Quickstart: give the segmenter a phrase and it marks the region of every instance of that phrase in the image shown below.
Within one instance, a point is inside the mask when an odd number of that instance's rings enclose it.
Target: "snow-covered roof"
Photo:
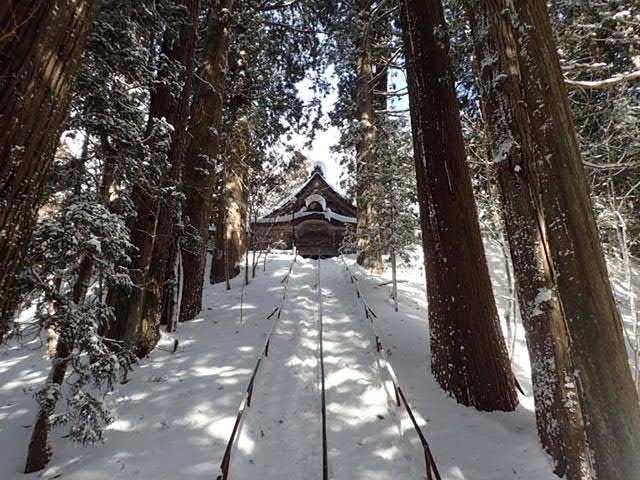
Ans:
[[[345,216],[334,212],[329,208],[322,212],[314,211],[300,211],[281,216],[264,218],[266,217],[261,217],[256,220],[256,223],[287,223],[299,218],[314,215],[322,215],[328,221],[334,220],[345,223],[357,223],[357,219],[355,217]]]
[[[345,223],[351,223],[356,224],[357,222],[357,218],[349,216],[345,216],[334,212],[329,209],[327,209],[324,213],[326,218],[329,220],[333,219]]]
[[[295,190],[281,203],[269,211],[258,218],[257,221],[259,222],[280,209],[296,198],[299,193],[312,182],[315,177],[318,176],[340,197],[346,202],[350,204],[350,201],[344,193],[339,188],[328,181],[324,176],[322,170],[319,165],[316,165],[313,170],[309,178],[299,187]],[[288,218],[291,215],[287,215]]]

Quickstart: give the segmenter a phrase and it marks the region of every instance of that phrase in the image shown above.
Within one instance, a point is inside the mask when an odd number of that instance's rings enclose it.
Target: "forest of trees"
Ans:
[[[249,221],[270,209],[307,176],[306,158],[287,141],[294,133],[309,137],[333,125],[341,134],[333,153],[341,159],[343,187],[358,205],[358,224],[345,240],[362,266],[376,273],[405,260],[420,237],[424,254],[433,378],[458,403],[484,411],[514,411],[519,399],[485,256],[483,235],[502,246],[529,352],[539,439],[559,475],[571,480],[640,480],[640,305],[633,292],[632,258],[640,254],[640,8],[630,1],[394,0],[4,0],[0,8],[0,339],[45,334],[51,360],[49,378],[35,396],[39,405],[24,472],[43,470],[51,456],[49,433],[56,425],[66,425],[73,440],[86,444],[99,442],[112,417],[96,389],[110,389],[156,347],[163,327],[170,331],[200,314],[205,284],[231,281],[248,261],[252,240]],[[624,330],[605,261],[608,255],[623,262],[634,329],[633,339]],[[322,110],[322,99],[334,89],[338,97],[331,113]],[[307,82],[313,98],[301,100],[298,85]],[[17,321],[29,306],[37,307],[31,321]],[[216,246],[209,255],[209,235]]]

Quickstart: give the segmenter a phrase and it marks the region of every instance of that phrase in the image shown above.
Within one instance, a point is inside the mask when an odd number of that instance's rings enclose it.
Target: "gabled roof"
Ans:
[[[274,221],[285,221],[280,219],[285,217],[290,218],[291,214],[287,214],[283,216],[279,215],[285,207],[296,201],[298,198],[313,182],[317,178],[347,206],[355,212],[356,211],[356,207],[352,205],[350,201],[338,188],[327,181],[323,174],[322,169],[318,166],[316,166],[309,177],[304,184],[303,184],[294,191],[291,194],[286,200],[276,207],[263,215],[256,220],[260,223],[267,223],[269,218],[273,222],[275,218],[279,219]],[[348,221],[355,218],[340,215],[332,212],[334,216],[340,217],[345,220],[340,221]]]

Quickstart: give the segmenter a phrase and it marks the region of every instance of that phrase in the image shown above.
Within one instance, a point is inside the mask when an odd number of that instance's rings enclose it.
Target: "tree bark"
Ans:
[[[518,402],[513,375],[500,326],[480,233],[478,217],[467,166],[458,108],[448,56],[448,37],[441,2],[423,2],[419,0],[404,0],[402,7],[403,33],[407,66],[417,180],[419,191],[426,270],[431,344],[432,372],[439,385],[460,403],[482,410],[514,410]]]
[[[6,0],[0,7],[0,103],[0,217],[0,342],[5,335],[17,304],[17,278],[22,270],[24,258],[30,239],[41,195],[70,101],[70,92],[74,77],[77,72],[90,28],[100,2],[96,0],[23,1]]]
[[[212,261],[213,283],[229,280],[240,273],[239,261],[248,247],[246,234],[248,214],[248,178],[249,170],[247,162],[249,133],[249,126],[245,117],[241,116],[236,121],[229,136],[229,143],[224,160],[224,182],[221,205],[216,230],[216,252]]]
[[[128,292],[118,286],[109,293],[109,303],[115,308],[116,324],[112,327],[111,336],[126,341],[140,358],[145,356],[155,347],[160,337],[160,327],[167,304],[164,297],[166,292],[165,283],[173,269],[175,252],[177,207],[175,199],[160,197],[160,192],[153,192],[136,185],[133,191],[134,202],[136,206],[137,216],[131,229],[131,242],[136,248],[130,268],[130,275],[134,285]],[[158,185],[159,189],[179,185],[185,152],[187,124],[192,81],[199,0],[182,0],[190,16],[180,31],[179,40],[173,40],[167,32],[162,48],[168,57],[180,62],[184,68],[182,74],[183,87],[178,98],[174,100],[166,87],[158,87],[152,94],[149,119],[150,128],[154,118],[164,117],[174,128],[168,158],[169,167],[162,174]]]
[[[592,451],[597,479],[640,479],[640,404],[633,383],[624,344],[619,313],[616,307],[599,239],[569,103],[545,2],[541,0],[512,3],[526,105],[528,110],[542,209],[546,223],[549,253],[570,341],[570,351],[576,374],[578,397],[582,407],[589,446]]]
[[[377,227],[375,204],[371,201],[372,191],[377,187],[371,180],[369,172],[374,166],[377,134],[374,93],[372,61],[371,56],[373,28],[366,13],[371,7],[371,2],[367,0],[360,0],[358,7],[359,16],[358,43],[358,56],[356,66],[357,73],[356,86],[356,112],[359,132],[356,147],[356,171],[358,216],[356,230],[358,234],[357,247],[357,263],[373,271],[380,272],[384,270],[381,253],[371,241],[369,234]],[[386,73],[384,79],[384,85],[386,90]],[[383,83],[379,81],[376,85]]]
[[[536,157],[532,149],[528,114],[523,95],[515,35],[508,11],[507,0],[483,0],[466,6],[472,28],[481,88],[483,112],[494,160],[498,166],[498,178],[503,200],[503,212],[514,270],[517,279],[518,299],[530,357],[538,433],[543,447],[554,460],[554,472],[571,480],[585,480],[594,478],[591,463],[591,455],[585,434],[581,406],[577,396],[573,362],[570,353],[570,342],[566,328],[567,320],[557,290],[553,262],[549,255],[548,227],[545,221],[536,172]]]
[[[202,310],[202,294],[207,254],[207,245],[216,178],[214,172],[218,157],[225,90],[224,90],[231,29],[223,10],[230,11],[233,6],[233,0],[225,0],[217,11],[210,12],[207,34],[207,59],[199,76],[207,80],[198,82],[198,91],[192,110],[192,116],[190,128],[191,137],[184,173],[184,188],[186,197],[183,212],[189,231],[198,236],[199,240],[196,246],[182,247],[184,280],[180,321],[192,320]]]

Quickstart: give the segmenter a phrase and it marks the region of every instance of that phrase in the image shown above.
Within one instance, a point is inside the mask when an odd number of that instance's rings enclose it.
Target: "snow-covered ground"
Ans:
[[[260,266],[255,280],[246,288],[241,306],[241,277],[234,279],[232,291],[218,285],[206,289],[205,309],[196,320],[180,325],[177,334],[164,335],[160,345],[130,376],[130,381],[108,396],[118,418],[108,429],[106,443],[92,448],[72,444],[61,429],[52,435],[54,455],[49,468],[31,477],[84,480],[129,479],[215,479],[244,393],[268,332],[277,321],[268,357],[263,360],[255,382],[252,405],[247,411],[232,458],[230,479],[281,479],[302,480],[322,478],[322,456],[318,356],[318,320],[317,261],[298,259],[292,272],[280,320],[266,318],[281,301],[284,286],[281,282],[293,257],[284,252],[270,256],[265,273]],[[548,456],[540,448],[536,434],[527,355],[520,328],[514,343],[513,366],[526,395],[513,413],[487,413],[460,406],[442,392],[430,376],[423,274],[419,258],[410,268],[400,270],[400,312],[393,312],[389,285],[379,286],[389,275],[375,276],[358,270],[360,292],[377,314],[375,324],[402,387],[430,444],[443,479],[501,480],[506,479],[537,480],[554,478]],[[418,479],[423,475],[422,451],[402,409],[395,407],[376,359],[367,322],[363,318],[354,289],[339,259],[320,261],[327,412],[327,440],[330,478],[337,480]],[[40,338],[19,345],[15,342],[0,346],[0,480],[25,479],[21,472],[36,405],[31,395],[44,381],[49,363]],[[500,310],[506,309],[504,265],[498,254],[489,255]],[[170,352],[174,337],[180,341],[176,354]]]
[[[329,478],[357,480],[410,479],[420,480],[411,445],[402,438],[395,412],[390,407],[392,402],[378,372],[374,347],[361,321],[359,311],[343,267],[334,260],[316,261],[299,259],[295,266],[290,283],[287,302],[270,348],[270,354],[258,376],[251,408],[231,466],[231,477],[241,479],[258,478],[266,480],[321,478],[322,452],[319,356],[319,322],[322,317],[326,389],[327,445]],[[321,302],[317,291],[318,276],[320,276]]]
[[[513,368],[523,389],[529,396],[520,395],[520,405],[514,413],[482,412],[459,405],[442,391],[432,378],[430,371],[424,278],[420,257],[410,268],[400,269],[399,278],[407,282],[399,285],[400,310],[394,313],[390,295],[391,285],[377,286],[390,278],[388,273],[380,277],[359,272],[370,281],[361,282],[360,289],[378,316],[376,323],[387,349],[391,350],[390,360],[409,401],[418,413],[441,475],[447,480],[548,479],[557,478],[553,473],[550,459],[542,450],[537,439],[528,358],[523,338],[518,337],[513,358]],[[489,260],[500,313],[508,307],[504,295],[504,264],[498,255],[491,255]]]

